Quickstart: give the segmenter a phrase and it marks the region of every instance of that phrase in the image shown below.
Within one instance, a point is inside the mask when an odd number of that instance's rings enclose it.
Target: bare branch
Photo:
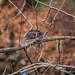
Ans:
[[[50,13],[51,9],[52,8],[50,8],[45,19],[42,21],[46,21]],[[51,0],[49,4],[51,7],[51,5],[53,1],[54,0]]]
[[[19,46],[15,47],[6,48],[2,48],[0,49],[0,53],[12,51],[16,51],[21,50],[25,48],[27,48],[31,45],[33,45],[37,43],[39,43],[37,42],[41,39],[36,39],[35,41],[35,38],[34,41],[29,42],[31,43],[27,43],[24,45]],[[59,36],[57,37],[46,37],[42,39],[42,42],[46,42],[55,40],[59,40],[70,39],[75,39],[75,37],[73,36]]]
[[[75,16],[66,12],[55,7],[49,5],[45,3],[35,0],[36,1],[41,4],[46,6],[52,9],[63,13],[66,14],[66,15],[71,17],[75,19]]]
[[[20,15],[20,12],[18,12],[17,15],[12,18],[6,23],[4,25],[0,25],[0,27],[3,27],[10,23],[10,22],[16,18]],[[22,12],[26,4],[26,0],[24,0],[23,6],[22,7],[20,11]]]
[[[2,75],[5,75],[7,67],[8,66],[6,66],[4,71]]]
[[[22,73],[27,71],[32,70],[36,68],[45,67],[53,67],[57,69],[58,70],[62,71],[66,73],[70,74],[72,73],[70,73],[67,71],[65,71],[65,68],[75,68],[75,66],[63,65],[58,65],[60,64],[56,65],[58,64],[45,63],[36,63],[32,64],[28,66],[24,67],[17,71],[11,74],[8,75],[13,75],[18,73]],[[72,75],[73,75],[74,74],[72,74]]]
[[[19,12],[27,21],[31,27],[32,30],[33,26],[27,18],[18,8],[15,4],[12,4],[14,3],[10,0],[8,0]]]
[[[64,4],[65,4],[66,0],[64,0],[64,1],[55,15],[52,21],[53,22],[54,22],[56,18]]]
[[[67,0],[64,0],[64,1],[55,15],[51,23],[50,25],[49,23],[49,27],[47,32],[44,33],[47,34],[49,32],[50,28],[54,23],[56,18],[59,13],[61,8],[62,8],[66,1]],[[51,5],[50,4],[50,6],[51,6]]]

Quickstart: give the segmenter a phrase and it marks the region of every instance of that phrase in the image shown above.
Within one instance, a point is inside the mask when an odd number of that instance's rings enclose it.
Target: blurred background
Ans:
[[[60,12],[56,18],[55,23],[49,28],[49,25],[42,21],[46,18],[46,17],[50,8],[45,6],[39,3],[35,9],[36,2],[31,0],[26,0],[26,4],[22,11],[23,13],[31,23],[34,27],[34,29],[37,29],[37,26],[38,24],[38,29],[44,33],[47,31],[49,32],[48,33],[45,35],[50,37],[57,36],[75,36],[75,19],[64,14]],[[14,20],[10,21],[11,19],[12,18],[17,15],[18,12],[16,8],[8,1],[5,4],[0,6],[0,48],[14,47],[15,46],[21,45],[21,41],[23,40],[25,33],[29,31],[31,27],[22,15],[17,16]],[[28,59],[27,58],[25,53],[24,50],[22,50],[20,51],[12,52],[0,53],[0,75],[4,72],[5,67],[7,66],[7,70],[5,75],[13,72],[18,70],[23,67],[30,64]],[[66,65],[70,65],[75,66],[75,41],[73,40],[62,40],[61,43],[61,59],[60,63]],[[58,41],[51,41],[49,42],[43,43],[43,48],[44,48],[42,56],[49,60],[51,63],[55,64],[59,64],[59,55],[57,45]],[[66,0],[65,4],[63,5],[62,10],[74,15],[75,15],[75,0]],[[46,75],[71,75],[66,73],[61,73],[59,74],[59,71],[53,68],[49,68],[45,74]],[[39,55],[37,54],[33,48],[34,47],[30,47],[27,49],[30,53],[31,51],[30,56],[32,56],[34,52],[35,55],[34,55],[32,60],[35,62],[37,61]],[[51,9],[51,10],[48,16],[47,21],[49,23],[51,23],[54,17],[57,12],[56,10]],[[51,5],[54,7],[59,8],[62,4],[64,0],[53,0]],[[21,11],[22,6],[24,2],[23,0],[11,0]],[[73,74],[75,74],[75,69],[67,68],[64,70],[68,71],[72,71]],[[50,0],[38,0],[47,4],[51,3],[50,2]],[[37,14],[37,21],[36,21],[36,12]],[[0,0],[0,4],[1,4],[2,0]],[[37,55],[35,58],[36,53]],[[36,26],[36,22],[37,22],[37,24]],[[40,50],[41,52],[41,49]]]

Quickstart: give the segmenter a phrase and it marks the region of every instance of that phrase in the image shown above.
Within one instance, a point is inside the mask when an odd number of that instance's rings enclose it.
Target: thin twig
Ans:
[[[75,75],[69,72],[64,70],[59,70],[62,72],[66,73],[70,75]]]
[[[75,19],[75,16],[66,12],[62,10],[57,9],[59,8],[54,7],[42,2],[35,0],[36,1],[41,4],[46,6],[54,10],[64,13],[66,15],[71,17]]]
[[[44,46],[40,54],[38,55],[40,55],[38,59],[38,63],[42,57],[43,52],[44,50]]]
[[[50,7],[49,10],[45,19],[43,20],[46,21],[50,13],[51,9]],[[51,6],[51,5],[53,1],[54,0],[51,0],[49,5]]]
[[[67,73],[70,74],[72,73],[69,73],[67,70],[66,72],[64,68],[75,68],[75,66],[63,65],[56,64],[52,65],[54,64],[44,63],[35,63],[33,64],[32,64],[28,66],[24,67],[21,69],[11,74],[8,75],[13,75],[18,73],[22,73],[27,71],[32,70],[36,68],[45,67],[52,67],[56,68],[56,69]],[[73,75],[74,74],[72,74],[72,75]]]
[[[27,57],[30,63],[33,64],[33,63],[29,56],[26,48],[24,50]],[[38,75],[37,70],[37,68],[35,71],[36,75]]]
[[[46,75],[45,74],[48,70],[50,67],[48,67],[44,72],[42,75]]]
[[[22,68],[17,71],[12,73],[13,74],[7,74],[10,75],[14,75],[20,72],[22,70],[33,66],[37,63],[33,63],[35,64],[32,64],[28,66]]]
[[[52,21],[53,22],[54,22],[56,18],[64,4],[65,4],[66,0],[64,0],[64,1],[55,15]]]
[[[6,75],[5,74],[7,67],[8,66],[6,66],[4,71],[2,75]]]
[[[19,37],[19,44],[20,46],[20,41],[21,35],[22,25],[20,25],[20,30],[19,34],[20,32]],[[22,21],[22,14],[21,16],[21,23]]]
[[[49,31],[51,26],[54,25],[55,20],[60,11],[64,4],[65,4],[66,0],[64,0],[64,1],[55,15],[51,23],[50,25],[49,23],[49,27],[47,32],[45,32],[45,36]],[[50,4],[50,6],[51,6],[51,5]]]
[[[61,44],[61,40],[58,40],[58,54],[59,58],[58,56],[59,62],[60,65],[61,57],[61,50],[60,46]]]
[[[27,49],[24,49],[26,55],[30,63],[33,64],[33,63],[28,54]]]
[[[10,19],[6,24],[2,25],[0,25],[0,27],[3,27],[10,23],[10,22],[16,18],[20,15],[20,12],[18,12],[17,15]],[[23,6],[22,7],[20,11],[22,12],[26,4],[26,0],[24,0]]]
[[[18,8],[15,4],[12,4],[14,3],[10,0],[8,0],[19,12],[27,21],[31,27],[30,29],[34,28],[33,27],[33,26],[27,18]]]

